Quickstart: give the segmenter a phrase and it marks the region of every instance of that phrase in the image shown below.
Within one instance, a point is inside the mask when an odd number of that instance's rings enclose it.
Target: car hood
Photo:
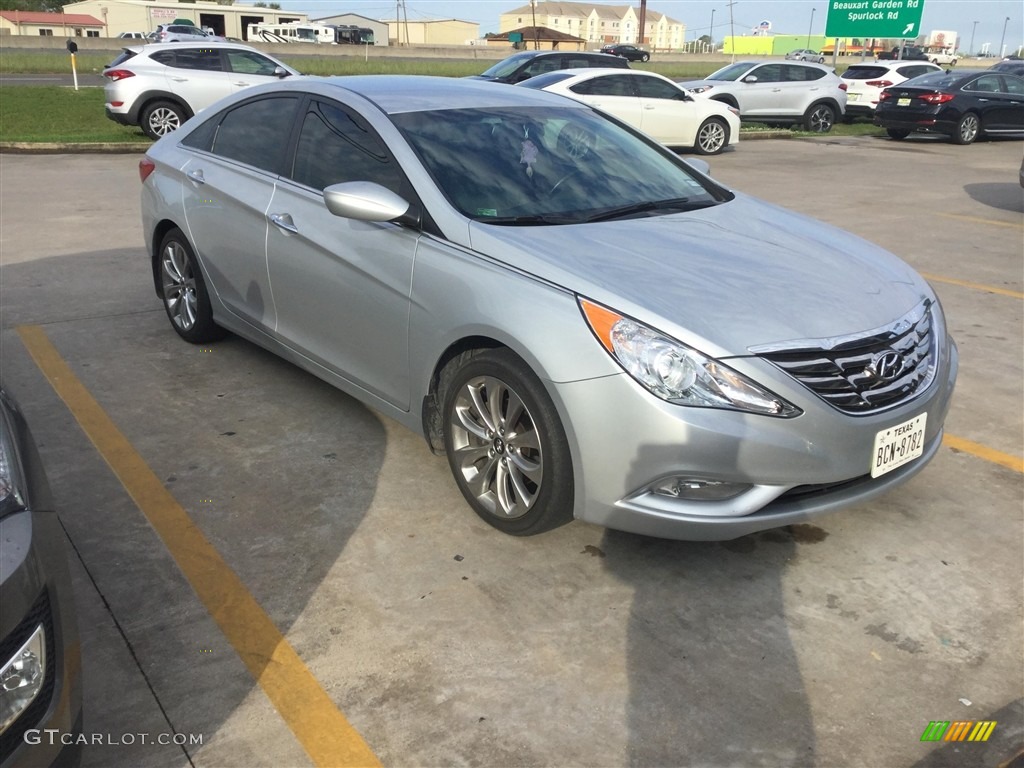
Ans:
[[[641,320],[714,356],[746,355],[753,346],[806,339],[825,339],[879,328],[899,318],[932,293],[926,282],[903,261],[867,241],[825,224],[739,194],[733,201],[695,212],[591,224],[541,227],[512,227],[470,223],[471,246],[479,252]]]

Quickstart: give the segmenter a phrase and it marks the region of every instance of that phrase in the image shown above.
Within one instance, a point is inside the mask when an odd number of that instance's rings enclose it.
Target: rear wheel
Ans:
[[[451,470],[464,497],[480,517],[499,530],[514,535],[533,535],[571,521],[574,489],[572,464],[565,435],[555,407],[537,376],[508,349],[469,350],[451,361],[441,376],[445,449]]]
[[[835,110],[828,104],[824,103],[820,103],[812,106],[805,115],[804,126],[807,131],[821,133],[828,133],[832,128],[835,121]]]
[[[650,55],[645,53],[640,58],[641,62],[648,62],[650,59]]]
[[[208,343],[222,338],[226,333],[213,322],[211,305],[201,270],[195,258],[193,250],[182,232],[176,228],[168,232],[163,239],[157,256],[162,296],[166,313],[175,331],[185,340],[194,344]]]
[[[700,154],[708,155],[720,153],[728,143],[729,137],[729,129],[725,122],[718,118],[713,117],[707,119],[698,130],[694,149]]]
[[[911,131],[907,130],[893,128],[887,129],[887,133],[889,137],[895,140],[902,140],[908,137]]]
[[[177,129],[187,118],[185,111],[179,106],[169,101],[156,101],[144,108],[141,118],[141,127],[146,134],[155,140]]]
[[[970,112],[963,115],[958,123],[955,131],[952,137],[953,142],[959,145],[967,145],[974,142],[981,130],[981,125],[980,120],[976,114]]]

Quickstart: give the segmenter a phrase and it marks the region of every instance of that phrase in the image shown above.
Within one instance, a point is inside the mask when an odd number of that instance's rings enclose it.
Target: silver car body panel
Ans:
[[[746,196],[703,210],[646,218],[566,226],[502,227],[467,219],[446,200],[386,112],[535,104],[589,110],[548,93],[463,80],[423,87],[423,78],[352,78],[279,84],[269,91],[299,89],[342,101],[379,132],[443,236],[388,222],[344,220],[327,212],[322,193],[179,145],[193,124],[157,142],[148,154],[158,167],[143,186],[142,213],[150,251],[160,222],[170,221],[189,233],[212,294],[217,323],[279,354],[411,428],[425,434],[423,406],[440,362],[452,346],[473,338],[510,347],[539,376],[557,408],[570,447],[576,491],[573,515],[589,522],[668,538],[725,539],[802,520],[868,499],[921,470],[939,445],[957,371],[957,354],[932,289],[906,263],[859,238]],[[933,384],[885,412],[852,416],[837,409],[750,349],[868,332],[897,321],[924,301],[932,302],[937,315]],[[607,354],[582,318],[577,296],[597,301],[728,364],[801,410],[793,419],[671,404],[648,393]],[[878,478],[870,479],[871,453],[877,433],[926,412],[925,456]],[[730,502],[685,501],[651,493],[652,484],[674,475],[746,484],[751,488]],[[213,217],[188,192],[187,173],[202,170],[205,191],[229,187],[235,201],[249,200],[249,212]],[[301,213],[298,235],[271,224],[272,213]],[[247,219],[245,235],[224,221]],[[210,240],[215,224],[226,231]]]

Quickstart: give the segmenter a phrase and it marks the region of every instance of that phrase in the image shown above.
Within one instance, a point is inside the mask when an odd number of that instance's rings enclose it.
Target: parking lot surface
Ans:
[[[190,347],[175,336],[153,291],[139,224],[137,156],[0,155],[2,376],[35,430],[69,542],[82,633],[88,766],[290,766],[382,763],[391,766],[996,766],[1024,744],[1024,616],[1024,513],[1022,509],[1024,197],[1017,181],[1021,142],[988,140],[967,148],[917,137],[901,143],[875,137],[746,142],[711,161],[712,175],[727,185],[850,230],[904,257],[935,285],[960,350],[961,370],[944,446],[928,470],[880,500],[806,524],[722,543],[665,542],[575,523],[539,537],[516,540],[490,529],[467,508],[442,458],[431,455],[421,439],[283,361],[234,336],[209,348]],[[921,741],[930,721],[996,721],[985,743]],[[168,732],[187,735],[187,744],[153,743]]]

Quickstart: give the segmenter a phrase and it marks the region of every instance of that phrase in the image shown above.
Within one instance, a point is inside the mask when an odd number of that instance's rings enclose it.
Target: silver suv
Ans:
[[[138,126],[150,137],[156,139],[174,130],[195,113],[221,98],[246,87],[300,74],[295,70],[262,52],[241,44],[208,43],[187,43],[153,44],[127,47],[102,73],[109,80],[105,87],[105,109],[107,117],[123,125]]]
[[[835,122],[844,115],[847,102],[846,85],[831,68],[814,63],[791,61],[744,61],[729,65],[713,73],[703,80],[678,83],[693,93],[724,102],[740,111],[741,120],[770,123],[801,123],[806,130],[823,133],[830,131]]]

